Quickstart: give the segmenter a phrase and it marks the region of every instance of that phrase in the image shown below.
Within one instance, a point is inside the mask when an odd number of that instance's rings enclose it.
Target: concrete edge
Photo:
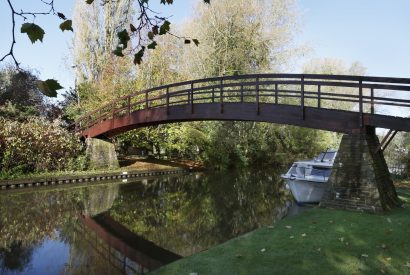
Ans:
[[[20,189],[24,188],[33,187],[49,186],[66,184],[79,183],[96,182],[108,180],[126,179],[153,176],[167,175],[188,172],[193,171],[189,169],[179,168],[175,168],[173,169],[149,170],[141,170],[118,172],[113,172],[84,175],[70,175],[54,177],[48,177],[33,179],[4,180],[0,181],[0,190]]]

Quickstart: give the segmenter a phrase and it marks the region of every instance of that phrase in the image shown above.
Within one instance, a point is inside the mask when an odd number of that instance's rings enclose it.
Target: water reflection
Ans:
[[[148,179],[126,184],[115,183],[90,186],[80,186],[61,189],[26,190],[22,192],[0,192],[0,272],[7,273],[54,274],[58,273],[75,274],[141,274],[184,256],[190,255],[211,247],[263,225],[271,224],[285,214],[287,197],[284,190],[278,187],[279,178],[277,173],[271,172],[242,171],[241,173],[214,173],[173,176]]]

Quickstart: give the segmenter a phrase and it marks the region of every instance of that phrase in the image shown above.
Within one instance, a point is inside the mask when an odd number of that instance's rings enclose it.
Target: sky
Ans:
[[[297,35],[296,42],[309,47],[313,50],[306,56],[288,73],[301,73],[303,62],[313,58],[321,58],[328,57],[341,59],[348,64],[358,61],[367,68],[367,75],[376,76],[405,77],[410,78],[410,0],[296,0],[300,14],[300,31]],[[26,35],[20,34],[20,27],[23,22],[19,18],[16,23],[17,43],[15,47],[15,56],[24,68],[31,68],[37,71],[41,79],[55,78],[66,88],[74,86],[74,76],[69,59],[70,51],[70,44],[74,34],[70,32],[61,32],[58,27],[61,22],[56,16],[38,16],[35,22],[44,28],[46,33],[43,42],[32,44]],[[153,9],[162,12],[166,16],[172,15],[170,22],[177,24],[186,21],[192,15],[194,6],[199,0],[174,0],[174,4],[166,7],[158,4],[161,0],[150,0]],[[11,40],[11,14],[6,1],[0,1],[0,30],[2,34],[0,41],[0,58],[9,51]],[[43,11],[48,9],[40,0],[12,0],[17,7],[32,11]],[[56,9],[71,19],[74,6],[74,0],[54,0]]]

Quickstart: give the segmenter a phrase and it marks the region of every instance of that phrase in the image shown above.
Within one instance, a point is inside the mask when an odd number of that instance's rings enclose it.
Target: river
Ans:
[[[143,274],[160,266],[207,249],[260,227],[271,225],[285,215],[290,198],[280,179],[279,171],[252,171],[245,170],[234,172],[212,172],[167,176],[125,182],[115,182],[47,188],[34,188],[0,192],[0,274]]]

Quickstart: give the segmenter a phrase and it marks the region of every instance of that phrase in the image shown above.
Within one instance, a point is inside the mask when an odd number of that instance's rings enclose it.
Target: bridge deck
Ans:
[[[185,121],[206,120],[223,120],[260,121],[298,126],[347,133],[369,126],[405,131],[410,131],[410,121],[407,117],[410,113],[410,79],[336,75],[259,74],[255,75],[233,76],[212,78],[176,83],[150,89],[120,98],[80,118],[75,124],[85,137],[112,136],[136,128],[159,124]],[[401,115],[401,117],[392,115],[392,113]]]

